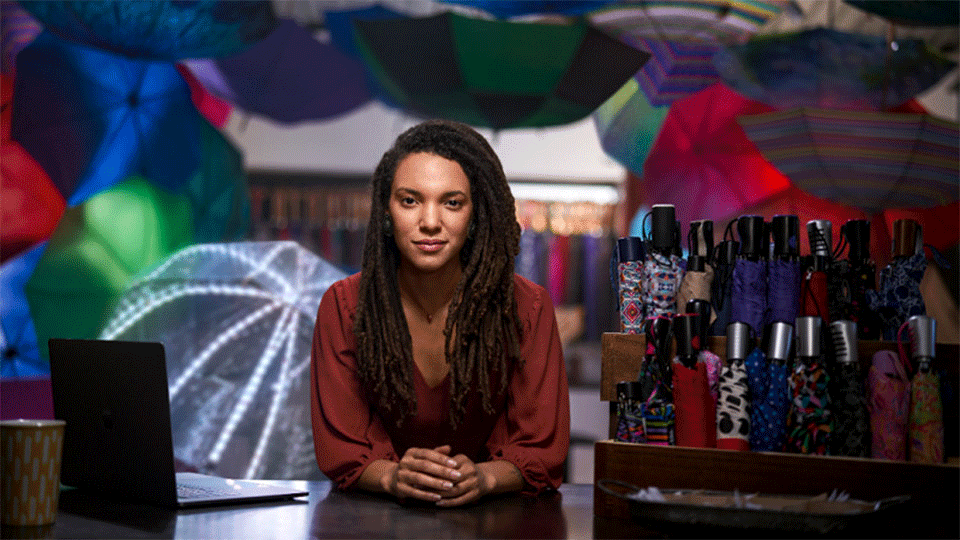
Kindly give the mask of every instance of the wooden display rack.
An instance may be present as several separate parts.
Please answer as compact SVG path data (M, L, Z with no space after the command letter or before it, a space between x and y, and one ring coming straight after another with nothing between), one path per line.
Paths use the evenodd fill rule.
M641 335L606 333L602 337L601 399L611 403L610 440L595 442L595 479L609 478L628 482L642 488L653 486L666 489L681 488L805 495L831 492L835 489L849 492L854 499L873 500L907 494L911 496L900 519L891 524L896 537L941 537L960 538L960 462L957 450L960 437L960 410L944 410L944 420L947 458L945 464L923 464L875 459L804 455L774 452L748 452L624 443L613 440L616 427L616 382L636 379L645 350L645 338ZM955 344L938 344L934 367L943 368L954 389L960 387L960 348ZM599 517L630 519L629 505L622 499L611 496L595 487L594 514ZM868 369L873 354L881 350L898 350L895 342L859 341L859 356L863 369ZM726 337L709 337L708 347L725 361Z

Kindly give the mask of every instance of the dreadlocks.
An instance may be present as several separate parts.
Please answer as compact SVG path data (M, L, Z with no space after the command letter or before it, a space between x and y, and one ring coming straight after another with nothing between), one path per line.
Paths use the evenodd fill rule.
M473 206L472 233L460 252L462 273L449 308L444 332L446 357L450 365L451 421L455 426L464 416L467 395L475 387L480 392L484 409L492 414L494 399L506 390L510 365L518 360L521 329L514 289L514 261L519 249L520 228L516 218L515 202L498 158L486 140L469 126L452 121L432 120L418 125L402 133L378 164L371 182L371 212L365 240L357 310L354 327L357 344L357 366L359 378L369 397L383 411L397 410L400 421L417 408L413 380L412 342L401 304L397 276L400 254L395 242L386 229L385 219L394 175L400 161L411 153L429 153L457 162L470 181ZM491 388L491 375L497 373L500 380Z

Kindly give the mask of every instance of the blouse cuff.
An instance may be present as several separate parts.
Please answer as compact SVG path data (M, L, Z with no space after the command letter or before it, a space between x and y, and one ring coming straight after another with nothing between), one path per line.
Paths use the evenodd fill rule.
M384 460L398 462L399 458L390 446L379 449L372 449L368 452L362 453L358 458L356 466L347 474L340 477L337 481L337 487L342 490L348 490L353 488L367 466L378 460Z
M559 482L552 478L547 468L541 460L523 455L518 452L512 452L501 449L494 453L491 459L509 462L516 466L524 480L524 484L520 494L524 495L535 496L548 490L559 488Z

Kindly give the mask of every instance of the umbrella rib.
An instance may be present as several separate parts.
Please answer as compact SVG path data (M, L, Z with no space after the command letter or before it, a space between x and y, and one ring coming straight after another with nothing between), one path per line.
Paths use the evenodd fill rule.
M234 406L218 439L208 457L208 463L214 466L218 464L223 453L241 421L252 403L254 395L260 387L267 370L270 365L279 352L280 342L284 333L283 328L294 312L293 308L285 307L280 316L280 320L274 329L267 343L266 349L258 361L255 369L242 391L239 399Z
M283 358L276 380L274 393L269 410L261 431L258 442L245 474L245 478L254 478L262 460L267 445L271 436L276 420L290 387L290 366L295 348L296 328L299 321L298 313L294 311L284 331L286 337Z

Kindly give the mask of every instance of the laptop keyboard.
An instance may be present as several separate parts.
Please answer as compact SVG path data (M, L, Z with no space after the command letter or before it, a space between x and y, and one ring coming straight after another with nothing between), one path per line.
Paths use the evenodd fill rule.
M236 491L230 491L222 489L217 489L200 486L185 484L178 484L177 489L178 499L194 499L208 497L216 497L236 494Z

